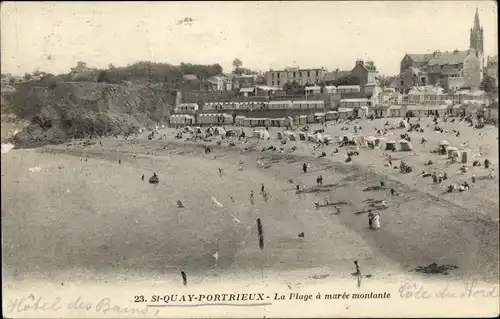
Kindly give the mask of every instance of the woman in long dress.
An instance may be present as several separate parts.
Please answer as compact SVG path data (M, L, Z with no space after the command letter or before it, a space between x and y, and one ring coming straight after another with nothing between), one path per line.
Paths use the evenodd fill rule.
M380 229L380 215L377 213L375 213L372 220L372 228L373 230L377 230Z

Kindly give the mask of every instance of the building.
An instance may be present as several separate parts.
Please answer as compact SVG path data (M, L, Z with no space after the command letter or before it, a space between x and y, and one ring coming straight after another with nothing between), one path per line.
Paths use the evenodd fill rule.
M369 99L365 98L355 98L353 99L341 99L340 102L340 108L350 108L355 109L363 107L367 107L370 106Z
M323 79L327 71L325 68L313 69L301 69L297 67L293 68L287 68L283 70L271 70L265 73L266 80L267 86L272 86L283 87L287 83L297 82L300 85L314 85L318 84L323 81Z
M470 44L468 50L456 50L449 52L445 52L435 51L434 53L418 54L405 54L400 64L400 73L398 76L397 88L400 93L406 93L414 86L439 85L447 91L452 91L464 86L470 86L471 82L477 82L475 79L478 75L481 82L484 66L484 50L483 29L480 25L478 10L476 10L473 26L470 31ZM464 78L464 67L467 75ZM475 55L475 59L471 57Z
M371 61L356 60L355 66L351 72L353 76L358 78L360 82L359 85L364 87L368 84L373 86L377 84L377 80L379 73L376 68L375 64Z
M228 77L224 75L217 75L209 78L207 81L209 85L209 90L216 91L228 91L232 90L232 80Z
M232 89L234 90L238 90L242 88L248 88L253 87L256 85L256 81L258 77L258 75L254 74L240 74L242 75L236 74L232 74L231 77L232 85Z

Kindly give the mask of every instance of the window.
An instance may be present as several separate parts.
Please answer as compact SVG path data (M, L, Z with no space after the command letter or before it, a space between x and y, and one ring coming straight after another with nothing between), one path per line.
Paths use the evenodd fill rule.
M296 72L293 72L293 78L296 78Z
M400 82L401 86L404 86L404 80L401 80L401 84Z
M307 77L310 77L310 71L307 71Z
M316 71L316 77L320 76L319 75L319 71L317 69Z
M278 80L280 77L280 73L278 73L277 76Z

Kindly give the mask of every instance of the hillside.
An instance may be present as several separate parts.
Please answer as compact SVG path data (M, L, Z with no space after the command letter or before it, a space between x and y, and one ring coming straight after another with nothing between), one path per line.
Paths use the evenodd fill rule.
M175 93L168 90L161 84L133 85L129 86L86 82L61 82L47 87L36 87L28 85L22 85L16 88L16 92L2 97L9 105L9 111L22 119L27 120L31 123L15 136L11 141L18 147L29 147L47 144L57 144L69 138L78 137L106 136L133 133L141 127L146 127L167 122L171 108L175 102Z

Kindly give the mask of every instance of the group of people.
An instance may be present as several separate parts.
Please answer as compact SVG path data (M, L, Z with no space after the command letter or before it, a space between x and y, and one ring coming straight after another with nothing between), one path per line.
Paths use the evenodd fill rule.
M380 216L378 212L373 213L372 211L369 211L368 215L369 223L369 228L373 230L377 230L380 229Z

